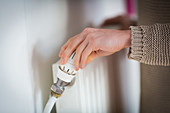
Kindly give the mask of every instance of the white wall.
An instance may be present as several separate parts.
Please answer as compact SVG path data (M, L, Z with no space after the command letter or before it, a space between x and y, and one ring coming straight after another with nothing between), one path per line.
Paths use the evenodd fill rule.
M0 90L1 94L0 101L0 112L3 113L8 113L12 112L19 113L29 113L34 112L32 85L31 76L29 73L28 56L29 58L27 51L27 42L25 22L24 2L22 1L16 1L18 2L10 1L0 1L0 63Z
M0 112L5 113L41 113L44 106L47 101L52 81L51 65L59 59L58 54L60 48L68 38L80 32L81 31L92 22L95 26L103 21L106 17L110 17L119 14L124 13L123 3L121 0L95 1L86 1L82 0L76 1L57 0L49 1L38 1L34 0L30 1L18 0L14 1L8 0L2 0L0 3L0 60L0 89L1 93L0 102ZM109 57L103 57L96 60L85 68L77 78L75 84L66 91L69 93L64 93L63 97L59 101L57 105L58 107L58 112L107 112L112 111L119 112L122 107L124 113L137 113L139 109L139 70L137 62L127 60L125 49L124 51ZM132 71L135 67L137 71Z
M66 1L50 1L52 2L44 1L28 1L18 0L14 1L8 0L10 1L0 1L0 50L1 54L0 59L1 62L0 67L0 75L1 80L0 84L1 98L0 96L1 103L0 112L5 113L11 113L9 112L18 113L41 113L44 106L48 98L50 87L52 83L51 64L58 60L58 53L63 43L67 40L66 35L67 30L66 26L67 22L67 6Z

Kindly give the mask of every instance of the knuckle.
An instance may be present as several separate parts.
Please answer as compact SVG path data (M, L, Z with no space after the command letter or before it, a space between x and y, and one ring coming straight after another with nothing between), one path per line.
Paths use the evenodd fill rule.
M93 33L91 33L90 35L89 33L88 40L91 42L95 42L95 37Z
M86 37L86 39L90 39L92 35L90 34L92 33L88 33Z
M84 32L90 31L94 28L90 28L88 27L84 29Z
M70 38L67 42L68 43L72 42L74 39L74 37Z
M63 55L64 58L67 58L68 56L67 52L66 54L65 52Z
M66 53L63 53L62 57L64 58L66 55Z
M71 37L68 41L72 41L74 38L75 37Z
M72 49L74 45L73 43L70 43L69 46L70 49Z
M70 43L72 39L71 38L66 42L69 43Z
M62 45L61 50L64 50L65 48L65 46L63 46Z
M88 34L86 38L86 40L90 40L91 36L91 34Z
M90 29L88 27L84 29L84 31L88 31Z

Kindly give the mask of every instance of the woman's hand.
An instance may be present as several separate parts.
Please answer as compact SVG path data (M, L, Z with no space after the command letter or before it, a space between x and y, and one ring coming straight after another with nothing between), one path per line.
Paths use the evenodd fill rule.
M130 30L118 30L100 29L90 28L86 28L84 31L77 35L69 39L62 47L60 51L59 55L61 58L60 62L61 64L62 65L66 63L68 59L72 52L76 49L76 54L74 60L75 65L77 71L79 68L79 66L82 70L84 67L84 66L96 58L100 56L107 56L112 54L122 49L130 46L131 45Z

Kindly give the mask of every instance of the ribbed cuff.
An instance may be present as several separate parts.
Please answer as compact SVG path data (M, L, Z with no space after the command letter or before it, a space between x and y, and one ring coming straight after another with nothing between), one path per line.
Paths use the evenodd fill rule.
M129 59L133 59L139 61L140 62L142 58L143 54L143 48L142 50L143 46L143 40L142 42L143 37L142 30L140 26L130 26L131 32L131 46L129 50L128 57Z

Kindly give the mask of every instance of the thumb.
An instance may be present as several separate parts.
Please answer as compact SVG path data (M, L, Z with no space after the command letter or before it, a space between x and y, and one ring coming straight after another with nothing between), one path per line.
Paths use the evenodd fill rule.
M92 61L98 57L99 57L97 53L94 51L88 56L88 57L86 61L86 64L90 63Z

